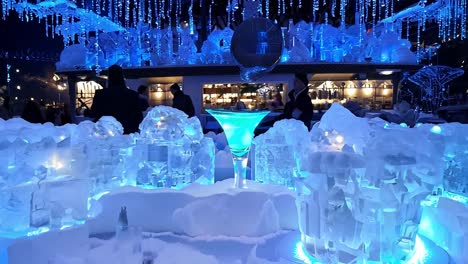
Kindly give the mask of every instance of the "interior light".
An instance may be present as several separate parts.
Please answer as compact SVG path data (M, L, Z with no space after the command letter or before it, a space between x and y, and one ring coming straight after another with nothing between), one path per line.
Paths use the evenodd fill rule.
M379 72L379 74L384 75L389 75L393 74L393 71L391 70L383 70Z

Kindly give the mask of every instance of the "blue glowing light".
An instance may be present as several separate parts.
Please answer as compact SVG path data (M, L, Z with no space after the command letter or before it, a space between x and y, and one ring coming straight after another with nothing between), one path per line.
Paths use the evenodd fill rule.
M420 235L417 235L415 241L413 254L411 258L409 259L407 263L415 263L413 264L420 263L425 263L425 261L423 260L427 259L428 255L430 255L430 252L425 248L425 244L424 244L419 236Z
M321 263L317 261L313 256L309 254L304 245L300 240L295 246L294 253L295 251L295 258L296 258L302 261L306 264L317 264Z
M429 130L433 133L436 134L441 134L442 130L440 126L436 125L434 126Z
M230 148L233 155L241 157L248 152L254 136L254 131L257 126L264 117L267 116L270 111L233 111L218 109L207 109L206 111L214 117L220 124L224 131Z
M391 126L390 125L389 123L385 123L384 128L387 129Z
M409 126L405 123L401 123L400 126L406 128Z
M463 204L468 205L468 197L454 193L450 192L446 192L445 191L444 196L452 200L459 202Z

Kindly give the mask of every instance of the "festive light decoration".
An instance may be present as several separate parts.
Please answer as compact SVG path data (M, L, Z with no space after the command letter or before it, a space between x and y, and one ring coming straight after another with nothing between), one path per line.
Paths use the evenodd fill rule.
M245 0L241 3L237 0L228 0L225 7L228 25L234 21L238 12L246 19L254 14L276 20L284 14L288 14L304 10L306 3L311 7L311 22L309 28L308 40L302 41L312 58L306 58L305 62L312 60L337 62L346 61L346 56L354 52L353 48L362 47L366 54L366 62L398 62L394 59L379 59L377 55L371 55L381 48L371 40L393 32L400 42L404 33L409 37L410 27L417 27L417 44L416 61L420 60L423 53L421 45L421 32L425 31L429 21L438 23L439 38L443 41L466 38L467 18L467 0L438 0L429 4L424 0L398 13L394 13L395 0L343 0L338 3L331 0L289 1L279 0L275 8L272 1ZM88 43L90 36L95 37L98 47L86 52L95 52L96 64L106 67L105 63L101 63L100 57L105 57L105 61L112 61L111 55L100 39L99 34L119 31L124 33L111 36L119 46L126 46L140 58L131 62L126 66L138 66L147 65L150 55L144 55L156 51L156 57L162 56L160 50L167 45L159 42L167 42L166 34L172 34L175 39L174 44L181 45L181 34L184 29L181 24L183 14L188 15L189 34L195 42L200 40L195 29L200 29L194 16L194 6L198 5L207 10L206 26L208 35L215 26L214 9L218 10L219 3L211 1L153 0L99 0L85 1L53 0L30 2L15 0L2 0L1 18L6 19L11 10L15 10L23 21L28 21L35 17L43 20L47 35L52 38L58 35L63 36L65 45L69 45L78 36L82 44ZM346 25L346 11L349 6L355 6L354 18L356 40L346 40L348 32L353 25ZM341 36L333 43L324 42L324 35L328 39L331 33ZM336 20L337 15L340 20L338 31L331 27L331 19ZM290 34L299 36L301 28L289 28ZM295 44L293 48L299 53L297 57L305 51ZM392 40L383 40L380 46L392 45ZM176 53L166 54L177 57L178 46L171 49ZM337 46L342 54L330 54ZM170 61L184 64L183 59L169 59ZM283 58L295 58L294 54L284 54ZM320 9L329 7L329 11L319 14ZM348 59L355 62L365 62L358 58ZM272 16L273 7L278 11ZM146 44L142 45L141 40L147 40ZM220 61L227 63L233 60L224 60ZM324 22L319 26L313 25ZM214 43L219 46L223 44Z

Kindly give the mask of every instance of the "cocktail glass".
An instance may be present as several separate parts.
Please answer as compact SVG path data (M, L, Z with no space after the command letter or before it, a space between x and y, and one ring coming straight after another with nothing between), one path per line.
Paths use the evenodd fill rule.
M241 110L237 111L233 110L217 109L207 109L206 111L214 117L219 123L223 129L227 138L228 144L231 150L233 156L234 172L234 188L246 188L245 180L248 157L255 129L264 117L268 115L270 111L266 110L258 111Z

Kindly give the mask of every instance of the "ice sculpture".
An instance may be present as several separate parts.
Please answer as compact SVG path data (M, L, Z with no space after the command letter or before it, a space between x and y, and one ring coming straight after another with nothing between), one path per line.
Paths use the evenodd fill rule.
M88 193L88 180L82 176L75 160L82 157L76 154L80 151L71 147L71 134L74 126L68 126L57 128L47 124L36 126L30 126L13 119L5 122L5 127L0 132L5 140L0 145L0 150L2 158L0 162L0 234L16 237L32 232L38 228L58 228L64 225L72 225L85 219L87 214L86 209Z
M422 110L434 113L448 98L449 92L446 86L447 83L460 76L463 75L464 71L463 69L459 69L453 68L446 66L425 66L415 74L409 77L410 81L420 86L421 92L421 96L420 101Z
M114 117L108 116L103 116L94 125L91 137L86 144L86 151L89 164L89 171L91 196L117 187L123 185L126 179L125 157L132 146L132 138L128 135L123 135L123 127Z
M216 119L224 130L233 158L235 178L234 185L235 188L245 188L245 182L247 162L251 144L254 136L254 130L261 121L270 111L234 111L219 109L207 109L206 111Z
M180 188L194 182L205 183L205 184L214 182L214 144L211 138L207 138L203 137L201 125L199 121L196 117L188 118L186 114L179 110L165 106L158 106L151 110L140 125L141 134L139 140L140 147L143 147L143 160L142 167L139 171L136 181L137 185L153 188L161 187Z
M387 262L393 259L408 260L414 247L414 242L420 220L421 202L431 198L434 191L441 189L444 170L443 147L448 145L440 134L443 128L433 128L435 125L420 125L413 129L396 125L388 124L380 126L365 119L356 120L356 124L362 123L358 131L346 123L346 113L339 107L332 107L324 118L311 131L311 141L313 152L308 154L309 166L305 168L308 172L308 177L297 179L297 190L298 194L297 205L300 221L300 229L303 235L302 239L308 251L323 262L335 262L350 263L354 261L366 261Z
M302 122L292 119L276 121L274 126L265 133L258 136L254 139L254 155L255 181L263 183L273 183L285 186L292 189L295 189L295 179L300 176L302 166L301 161L307 152L309 145L303 143L309 141L309 132Z

